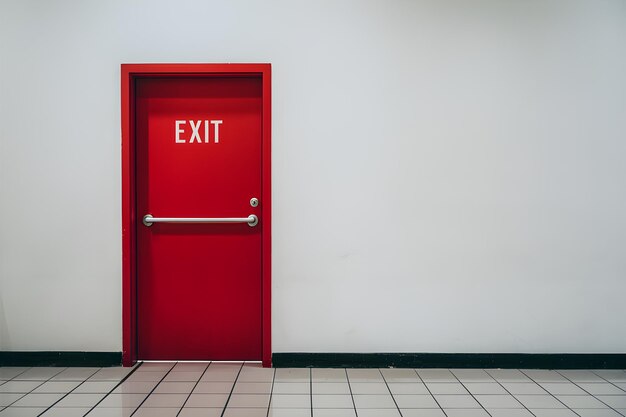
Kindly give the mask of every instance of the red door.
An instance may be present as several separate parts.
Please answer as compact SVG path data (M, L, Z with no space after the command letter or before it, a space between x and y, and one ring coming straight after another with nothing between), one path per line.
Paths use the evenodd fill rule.
M262 222L254 223L255 216L260 218L264 200L261 191L262 154L262 78L252 76L178 76L136 79L135 86L137 286L137 356L144 360L262 360Z

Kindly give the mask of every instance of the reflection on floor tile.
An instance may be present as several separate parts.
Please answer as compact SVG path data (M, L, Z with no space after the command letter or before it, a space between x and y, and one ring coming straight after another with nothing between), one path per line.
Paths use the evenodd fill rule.
M67 417L83 416L94 417L313 417L594 417L626 417L626 372L619 370L574 370L426 369L345 369L263 368L257 363L172 363L156 362L139 364L133 368L0 368L0 417L22 416Z

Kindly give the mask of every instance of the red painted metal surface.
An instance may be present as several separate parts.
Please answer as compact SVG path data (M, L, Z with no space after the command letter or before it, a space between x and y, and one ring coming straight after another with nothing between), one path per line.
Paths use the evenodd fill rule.
M123 277L123 359L126 366L138 359L169 359L262 360L265 367L271 365L271 194L270 162L271 106L270 69L269 64L161 64L122 65ZM244 217L256 213L260 224L252 228L246 224L156 224L146 228L140 221L146 212L158 217ZM260 198L259 207L250 207L251 197ZM219 129L219 140L214 136Z

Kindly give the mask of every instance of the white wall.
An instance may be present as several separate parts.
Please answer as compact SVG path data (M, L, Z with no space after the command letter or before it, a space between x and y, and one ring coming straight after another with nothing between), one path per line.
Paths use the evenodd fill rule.
M623 0L267 1L44 1L0 0L0 350L121 350L120 124L119 64L137 62L271 62L273 66L273 134L274 214L273 325L274 351L417 352L626 352L626 4Z

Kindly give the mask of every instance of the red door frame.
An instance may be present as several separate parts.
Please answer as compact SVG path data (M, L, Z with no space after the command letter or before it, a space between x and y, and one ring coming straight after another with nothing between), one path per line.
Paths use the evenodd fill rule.
M260 220L264 226L262 230L262 362L265 367L271 366L271 64L121 64L122 174L122 276L123 366L130 366L137 361L136 292L136 241L135 230L138 220L135 197L135 165L134 92L135 82L138 78L155 77L241 75L258 76L262 78L262 185L263 207Z

